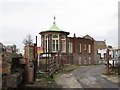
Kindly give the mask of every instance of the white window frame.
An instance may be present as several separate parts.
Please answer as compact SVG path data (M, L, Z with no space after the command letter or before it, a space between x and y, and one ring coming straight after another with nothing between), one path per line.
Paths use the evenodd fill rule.
M59 34L53 34L52 36L52 52L56 52L59 51L59 38ZM55 43L55 51L53 48L53 40L55 41L54 45ZM54 35L58 35L58 37L56 38L53 37ZM58 45L58 51L57 48L57 43ZM58 44L57 42L58 40Z
M79 47L79 53L82 53L82 44L80 42Z
M91 45L89 43L88 48L88 53L91 53Z
M44 38L45 38L44 41L44 51L46 52L47 51L48 53L48 34L46 34ZM47 44L47 48L46 45L46 43ZM47 40L47 43L46 42ZM47 50L46 51L46 49L47 49Z
M52 37L52 39L59 39L59 35L60 34L53 34ZM58 36L57 38L53 37L54 35Z

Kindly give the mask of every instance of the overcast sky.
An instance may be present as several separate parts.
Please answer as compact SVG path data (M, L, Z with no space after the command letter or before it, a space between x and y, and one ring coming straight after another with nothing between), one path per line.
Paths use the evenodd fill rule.
M77 37L82 37L88 34L96 40L100 40L101 41L106 40L107 44L116 47L118 43L118 1L120 1L120 0L1 0L0 3L0 42L1 42L6 45L11 44L16 44L18 48L22 49L24 45L22 43L27 34L31 34L35 42L35 36L38 36L38 45L40 45L40 37L39 32L47 30L52 26L53 22L53 17L55 14L56 18L56 23L59 28L64 31L70 32L70 37L71 35L72 37L75 32Z

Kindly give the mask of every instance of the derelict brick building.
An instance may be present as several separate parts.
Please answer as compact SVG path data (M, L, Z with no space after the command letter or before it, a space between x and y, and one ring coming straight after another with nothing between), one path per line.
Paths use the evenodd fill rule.
M74 33L74 37L69 37L67 36L71 33L64 31L63 31L57 27L55 20L55 16L54 18L54 21L52 26L49 30L45 31L41 31L40 33L41 37L41 47L43 47L43 52L45 53L49 53L47 52L54 54L58 53L59 52L63 54L61 55L66 55L68 60L67 59L68 63L70 63L74 64L85 65L94 64L94 41L95 40L84 37L76 37Z

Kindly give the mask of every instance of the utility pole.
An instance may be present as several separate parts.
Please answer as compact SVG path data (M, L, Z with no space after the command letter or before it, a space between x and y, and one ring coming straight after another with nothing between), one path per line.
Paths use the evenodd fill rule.
M49 41L50 35L48 33L48 69L49 67L49 61L50 63L49 59L50 61L49 56L49 43L50 45Z
M107 61L106 70L106 74L109 75L109 49L107 49L106 52L106 63Z
M36 79L36 72L38 68L37 63L38 63L37 60L37 35L36 38L35 37L36 41L34 45L34 60L35 58L34 63L34 82Z
M47 70L47 37L46 39L46 72Z

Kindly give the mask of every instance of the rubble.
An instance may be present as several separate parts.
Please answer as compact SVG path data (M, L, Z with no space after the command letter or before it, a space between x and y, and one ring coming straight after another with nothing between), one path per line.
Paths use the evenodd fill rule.
M20 85L23 78L22 75L22 73L20 73L16 72L16 73L8 75L6 78L7 83L6 81L7 84L6 85L10 88L16 88ZM11 84L11 82L12 82L12 83Z
M0 53L0 59L2 63L1 64L0 70L2 71L0 71L2 74L2 89L14 88L18 87L18 86L23 80L23 74L24 70L22 65L19 64L19 60L21 57L22 56L14 52L10 53L12 52L2 52L4 53Z

